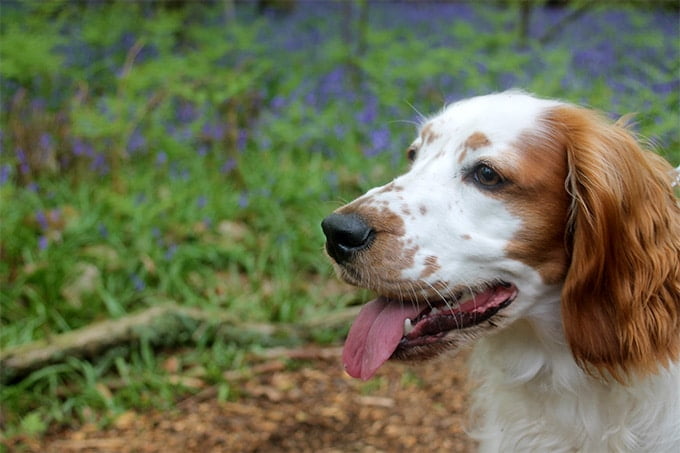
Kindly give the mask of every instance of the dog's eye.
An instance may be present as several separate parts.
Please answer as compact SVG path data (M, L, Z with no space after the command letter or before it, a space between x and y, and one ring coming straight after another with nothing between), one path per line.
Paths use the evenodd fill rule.
M492 168L485 164L480 164L474 168L473 173L473 177L476 182L481 185L489 188L497 186L503 182L503 178Z
M407 158L409 162L413 162L415 159L417 151L415 147L411 147L407 149L406 154Z

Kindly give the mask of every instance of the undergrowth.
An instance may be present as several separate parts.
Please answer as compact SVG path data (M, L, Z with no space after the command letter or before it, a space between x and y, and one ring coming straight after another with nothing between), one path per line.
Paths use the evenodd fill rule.
M570 10L535 6L528 35L520 37L518 8L465 3L351 3L297 2L292 10L256 11L254 4L208 3L54 2L3 2L0 18L1 99L0 206L0 348L36 341L165 302L229 312L237 319L254 322L292 322L337 311L367 295L326 288L333 271L323 255L323 238L318 223L327 213L371 187L386 182L405 168L403 153L422 118L463 97L516 87L605 110L615 116L637 111L638 133L649 138L674 165L680 164L678 128L680 51L677 8L594 6L576 21L561 23ZM40 435L51 426L87 422L106 423L130 408L169 407L175 399L204 385L217 385L221 400L237 394L222 372L242 366L245 353L258 344L237 344L207 329L175 342L176 349L158 349L148 342L115 348L94 360L71 359L36 371L1 390L2 429L7 435ZM339 340L342 331L319 336L326 341Z

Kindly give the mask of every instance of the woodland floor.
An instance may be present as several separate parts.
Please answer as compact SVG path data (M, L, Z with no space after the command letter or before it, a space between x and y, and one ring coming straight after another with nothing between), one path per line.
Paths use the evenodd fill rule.
M413 365L390 363L383 366L372 380L364 382L348 377L340 366L340 348L321 348L310 346L290 353L283 360L274 352L267 358L258 360L244 373L234 373L231 377L239 389L238 397L226 402L218 401L215 388L207 388L178 402L172 411L124 412L105 430L92 425L52 432L40 440L16 439L10 450L38 452L274 452L471 452L475 445L464 432L469 404L466 377L465 354L449 359ZM290 358L296 357L293 367Z

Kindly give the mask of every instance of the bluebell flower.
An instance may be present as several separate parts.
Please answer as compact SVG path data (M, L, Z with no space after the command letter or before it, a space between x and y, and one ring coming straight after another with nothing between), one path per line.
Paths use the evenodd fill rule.
M39 250L44 250L48 248L49 242L48 238L44 235L41 235L38 241L38 246Z
M0 186L5 185L10 179L12 169L11 165L7 164L3 164L5 165L0 166Z
M109 236L109 232L108 229L105 224L101 223L99 223L98 227L98 231L101 237L103 238L107 238Z
M46 231L48 229L49 225L47 216L44 211L40 210L36 212L35 217L36 221L40 227L42 231Z
M164 256L165 260L171 260L175 255L177 251L177 245L175 244L170 244L166 250Z
M379 128L374 130L370 133L371 147L364 149L364 155L367 157L373 157L377 155L386 150L389 144L390 133L387 128Z
M199 196L196 202L198 208L200 209L204 208L207 204L207 197L203 195L202 195L200 196Z
M238 135L236 147L239 152L242 152L245 148L247 141L248 137L248 133L246 129L243 129L239 130Z
M249 204L249 197L248 193L244 191L239 196L238 202L238 206L241 208L246 208Z
M156 162L158 166L164 165L167 161L167 154L163 151L159 151L157 154L156 158Z
M374 123L378 115L377 102L373 101L369 101L366 105L364 109L359 112L356 117L357 121L364 124L370 124Z
M339 178L337 172L332 171L327 173L325 178L328 185L331 190L331 191L335 191L338 189L339 185Z
M51 134L47 133L48 132L43 132L40 136L39 141L39 145L41 148L48 149L52 147L53 141Z
M95 171L101 175L107 174L109 171L109 166L103 153L97 153L91 163L90 168Z
M213 122L211 123L206 123L203 128L202 133L206 138L211 139L215 141L219 141L224 137L225 133L225 127L221 123L217 122Z
M18 160L20 172L25 175L29 173L30 172L30 168L26 154L22 148L16 148L16 155Z
M286 104L286 98L280 95L276 95L272 100L270 106L273 110L279 110L284 108Z
M221 165L220 171L225 174L229 173L236 168L237 164L236 160L232 157L229 157L222 166Z
M77 138L73 140L72 147L72 151L74 155L79 156L91 156L94 154L91 146L80 139Z
M337 124L334 128L334 132L336 137L340 139L344 137L346 133L346 127L340 124Z
M130 276L135 291L139 292L145 289L146 286L144 281L140 276L135 273L134 273Z
M176 111L176 117L179 122L184 123L188 123L193 121L198 117L198 113L196 109L192 103L184 101L180 105Z
M132 154L140 150L146 145L146 141L144 137L139 130L140 129L135 129L131 135L128 141L127 145L127 149L128 153Z

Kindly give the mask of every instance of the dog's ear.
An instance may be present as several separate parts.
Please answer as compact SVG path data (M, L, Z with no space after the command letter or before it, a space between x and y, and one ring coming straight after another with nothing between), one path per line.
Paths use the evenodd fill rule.
M569 174L566 183L566 188L572 198L567 235L570 263L562 293L562 313L566 337L575 359L589 373L624 381L628 375L652 373L680 356L680 209L671 187L674 171L668 163L654 153L641 149L634 137L621 125L613 124L591 111L573 107L560 107L551 112L550 124L566 151Z

